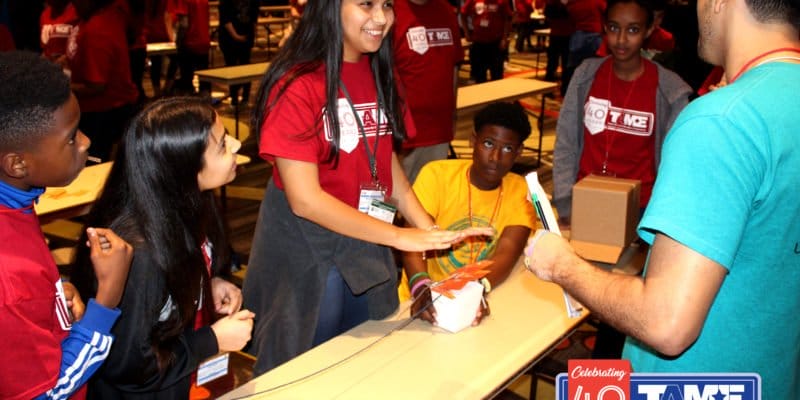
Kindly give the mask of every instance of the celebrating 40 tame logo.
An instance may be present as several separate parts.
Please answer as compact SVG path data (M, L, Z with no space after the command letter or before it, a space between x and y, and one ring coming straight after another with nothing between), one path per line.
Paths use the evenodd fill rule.
M556 399L561 400L726 400L761 400L761 377L754 373L639 373L631 372L630 362L626 360L570 360L567 373L559 374L556 380Z

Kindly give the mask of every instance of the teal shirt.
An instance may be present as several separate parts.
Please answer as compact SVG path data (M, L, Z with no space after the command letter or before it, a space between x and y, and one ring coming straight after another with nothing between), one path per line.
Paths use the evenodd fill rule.
M666 139L652 198L639 226L639 235L651 244L655 233L663 233L723 266L728 272L696 342L677 358L665 358L643 344L629 338L622 356L631 360L635 372L757 372L762 376L763 399L800 399L800 204L800 64L773 62L751 69L732 84L697 99L682 112Z

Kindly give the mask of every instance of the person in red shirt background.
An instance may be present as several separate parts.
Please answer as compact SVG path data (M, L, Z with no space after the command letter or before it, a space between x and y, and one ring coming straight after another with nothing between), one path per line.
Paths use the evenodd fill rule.
M569 44L570 38L574 30L574 25L570 19L568 11L565 4L567 0L546 0L544 11L547 24L551 31L548 43L547 52L547 62L544 80L553 82L557 80L556 75L560 63L562 71L566 68L567 60L569 53ZM560 88L560 92L562 96L566 93L566 82L563 82Z
M464 30L465 38L472 43L469 51L471 79L476 83L487 82L486 74L489 70L491 80L503 79L503 66L510 32L513 13L509 0L466 0L461 10L461 23Z
M528 52L532 47L530 38L533 28L533 22L531 18L531 14L534 10L533 0L514 0L514 14L512 22L517 34L515 45L515 50L520 53L526 50L524 45L527 44Z
M430 161L444 159L448 156L450 142L454 136L454 116L456 105L455 87L458 67L464 57L455 9L444 0L409 0L395 3L395 25L393 29L393 47L395 66L415 126L422 127L415 136L404 140L401 162L410 182L414 182L417 174L424 164Z
M8 51L13 50L16 48L11 34L6 25L0 23L0 51Z
M46 0L46 6L40 17L40 38L43 56L62 65L62 67L67 67L67 58L74 57L75 47L75 41L78 30L74 28L79 24L79 17L73 5L70 0Z
M196 70L207 69L209 65L208 54L210 49L209 4L208 0L169 0L168 11L172 18L175 31L175 40L177 48L177 55L180 72L180 76L176 84L176 88L183 93L195 93L192 81ZM210 96L211 87L209 82L200 82L200 93Z
M126 25L125 16L115 4L113 0L72 0L80 19L74 57L67 59L71 73L71 87L79 102L82 113L80 128L93 142L89 153L103 160L111 159L113 147L122 135L128 120L134 115L138 92L131 78L129 55L125 29Z
M160 43L173 41L168 32L167 25L171 19L167 13L167 6L168 0L146 0L145 5L145 31L147 43ZM150 55L150 78L154 93L154 97L159 98L162 94L161 79L164 59L166 56L169 62L167 67L166 80L164 87L164 92L170 92L176 75L178 66L176 56Z
M568 0L566 4L570 19L573 23L575 30L571 36L569 42L569 54L567 60L567 65L562 74L562 87L568 88L572 75L577 67L587 58L594 56L602 43L603 21L603 17L606 7L606 0Z

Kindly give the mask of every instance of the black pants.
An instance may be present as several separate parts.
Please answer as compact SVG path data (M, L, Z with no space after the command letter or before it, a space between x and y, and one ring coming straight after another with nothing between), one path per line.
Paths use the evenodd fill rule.
M517 35L515 45L515 50L520 53L525 51L525 43L528 49L532 49L531 39L530 37L533 31L534 25L533 21L529 21L516 24L516 31Z
M166 56L169 62L167 67L166 80L167 82L174 81L178 68L176 57L173 55L165 56L159 55L150 57L151 64L150 71L150 78L152 86L156 95L157 96L161 94L161 79L163 68L163 63Z
M566 67L566 62L569 52L569 36L550 36L547 51L547 61L546 72L544 80L549 81L556 81L556 74L560 62L562 69Z
M129 54L131 78L137 89L138 94L137 101L139 103L145 99L145 92L142 83L146 61L146 48L129 49Z
M239 42L231 40L219 44L223 53L225 64L227 66L245 65L250 63L252 43L247 42ZM238 99L239 91L242 90L242 102L248 102L251 86L250 82L240 85L231 85L229 89L232 103L234 104L238 103Z
M470 74L471 78L477 83L482 83L487 81L486 72L489 71L492 80L498 80L503 78L503 66L505 54L505 50L501 48L500 41L494 41L485 43L477 42L473 42L471 46L469 55L470 59L470 65L471 69Z
M208 57L208 53L196 54L184 49L179 49L177 55L180 72L180 77L175 86L184 94L190 94L194 93L194 88L192 82L195 71L200 70L207 69L209 65ZM210 96L211 86L210 82L201 82L199 88L201 93Z
M91 141L91 145L89 149L89 154L99 158L103 161L107 161L112 159L112 150L122 136L124 131L127 127L129 121L136 112L135 106L131 104L125 105L105 111L93 112L83 112L80 119L79 128Z

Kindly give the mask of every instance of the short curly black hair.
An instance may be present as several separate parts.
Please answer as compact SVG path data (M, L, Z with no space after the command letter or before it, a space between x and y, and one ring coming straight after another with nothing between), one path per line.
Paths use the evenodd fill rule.
M64 74L59 66L31 52L18 51L0 52L0 150L7 151L25 149L43 137L54 124L54 112L67 103L71 95L69 78Z
M474 117L474 129L477 133L486 125L496 125L510 130L516 133L519 138L519 143L523 143L530 135L532 129L527 115L523 107L517 102L496 102L488 105L479 111Z

